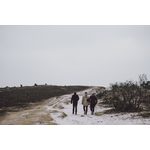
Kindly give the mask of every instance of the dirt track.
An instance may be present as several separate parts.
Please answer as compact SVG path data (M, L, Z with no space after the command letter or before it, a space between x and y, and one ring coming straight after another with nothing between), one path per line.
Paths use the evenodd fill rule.
M88 107L88 111L87 115L84 115L82 103L81 103L84 92L87 91L89 95L94 92L96 87L76 93L79 95L78 110L78 114L73 116L72 111L72 106L70 103L72 94L63 95L58 97L54 97L43 101L39 103L31 104L29 108L28 109L17 112L10 112L5 115L5 116L0 118L0 124L3 125L57 125L55 124L64 125L146 125L150 124L150 118L143 118L140 116L138 116L138 113L124 113L108 114L104 114L103 111L112 108L107 108L103 105L101 105L97 104L95 108L95 114L97 115L91 115L90 109Z
M63 108L62 104L67 105L70 103L71 95L73 94L67 94L69 95L65 95L48 99L43 101L39 103L37 103L30 105L28 109L22 111L16 112L9 112L4 116L0 118L0 124L3 125L54 125L56 124L54 119L51 116L54 114L61 114L58 116L62 118L66 117L63 115L65 115L63 111L64 107ZM80 92L83 93L85 92Z

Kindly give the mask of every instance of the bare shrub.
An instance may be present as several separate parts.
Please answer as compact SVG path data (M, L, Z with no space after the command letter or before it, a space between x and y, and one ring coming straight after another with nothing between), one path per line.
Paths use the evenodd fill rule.
M123 83L119 83L111 84L112 93L111 98L111 99L116 110L119 111L138 111L142 110L142 106L146 104L148 102L148 98L147 89L142 88L137 82L129 81L127 81Z

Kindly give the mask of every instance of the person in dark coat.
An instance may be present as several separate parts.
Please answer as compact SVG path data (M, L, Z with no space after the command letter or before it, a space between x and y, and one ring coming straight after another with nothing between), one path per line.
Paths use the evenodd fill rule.
M74 109L75 111L76 116L77 114L77 106L79 98L79 97L76 93L75 91L74 95L72 95L71 101L71 105L73 102L73 112L72 112L74 115Z
M90 104L91 114L92 116L94 114L94 110L95 106L97 103L97 99L95 95L94 96L94 92L90 97L89 100Z

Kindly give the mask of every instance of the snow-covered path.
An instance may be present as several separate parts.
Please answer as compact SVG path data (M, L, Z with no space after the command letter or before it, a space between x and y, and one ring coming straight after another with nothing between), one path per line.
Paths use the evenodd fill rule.
M65 105L65 103L62 103L63 108L64 107L63 111L67 116L64 118L58 117L61 115L56 113L55 114L51 114L52 117L57 124L64 125L139 125L150 124L150 119L145 119L139 116L138 115L137 117L138 113L127 113L109 114L103 114L102 116L92 115L91 114L90 108L88 105L88 111L87 115L84 115L83 107L81 103L82 101L82 96L83 96L85 91L87 91L89 95L90 94L94 91L91 89L76 93L78 94L80 99L79 98L78 107L78 111L77 115L72 114L72 106L69 102L69 105ZM96 106L95 108L95 112L101 112L101 113L105 110L110 109L112 108L105 108L102 106ZM67 95L63 97L70 100L71 96L71 95Z
M150 123L150 119L148 118L146 119L136 115L138 115L138 113L127 113L107 114L103 114L103 111L112 108L106 108L102 105L96 105L95 109L95 113L100 113L100 116L95 115L91 115L91 112L89 106L87 115L84 115L83 108L82 103L81 105L82 99L83 94L84 95L85 91L90 95L94 92L97 87L93 87L93 88L85 90L77 93L79 96L78 108L78 112L77 115L73 115L72 112L72 104L70 103L72 94L69 94L51 98L39 103L37 103L31 107L29 109L17 112L12 112L1 118L0 119L0 124L7 125L29 125L27 124L36 125L51 125L55 124L62 125L149 125Z

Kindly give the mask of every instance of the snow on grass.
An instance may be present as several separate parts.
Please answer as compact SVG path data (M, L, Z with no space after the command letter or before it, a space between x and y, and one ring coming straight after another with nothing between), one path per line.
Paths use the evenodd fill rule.
M69 105L64 103L61 103L65 100L67 101L70 96L71 99L71 95L66 95L61 97L62 101L60 102L63 107L64 107L63 112L68 115L64 118L58 117L59 116L55 114L51 114L51 116L54 120L54 122L60 125L139 125L150 124L150 119L148 118L143 118L140 116L136 116L139 114L137 113L108 113L107 111L107 114L103 113L107 110L111 110L113 108L111 108L101 105L98 104L95 108L95 115L91 115L90 107L88 105L88 111L87 115L84 115L83 108L82 103L81 105L82 97L83 96L85 91L86 91L90 94L94 91L90 89L88 90L76 93L79 95L78 110L77 115L72 114L72 106L70 103Z
M112 111L113 108L100 103L97 104L95 108L95 114L91 115L90 107L88 105L88 110L87 115L84 115L83 107L82 102L82 96L84 95L85 91L90 95L97 90L93 89L95 88L91 88L77 93L78 94L80 99L79 100L77 110L78 108L77 115L72 114L72 104L70 103L72 95L73 94L62 95L64 96L55 97L48 99L39 104L37 104L26 110L18 112L12 112L7 114L4 118L0 118L0 124L6 124L4 125L11 124L23 124L28 125L26 124L39 125L52 125L56 124L61 125L149 125L150 123L150 112L132 113L117 113ZM98 101L101 102L101 100Z

